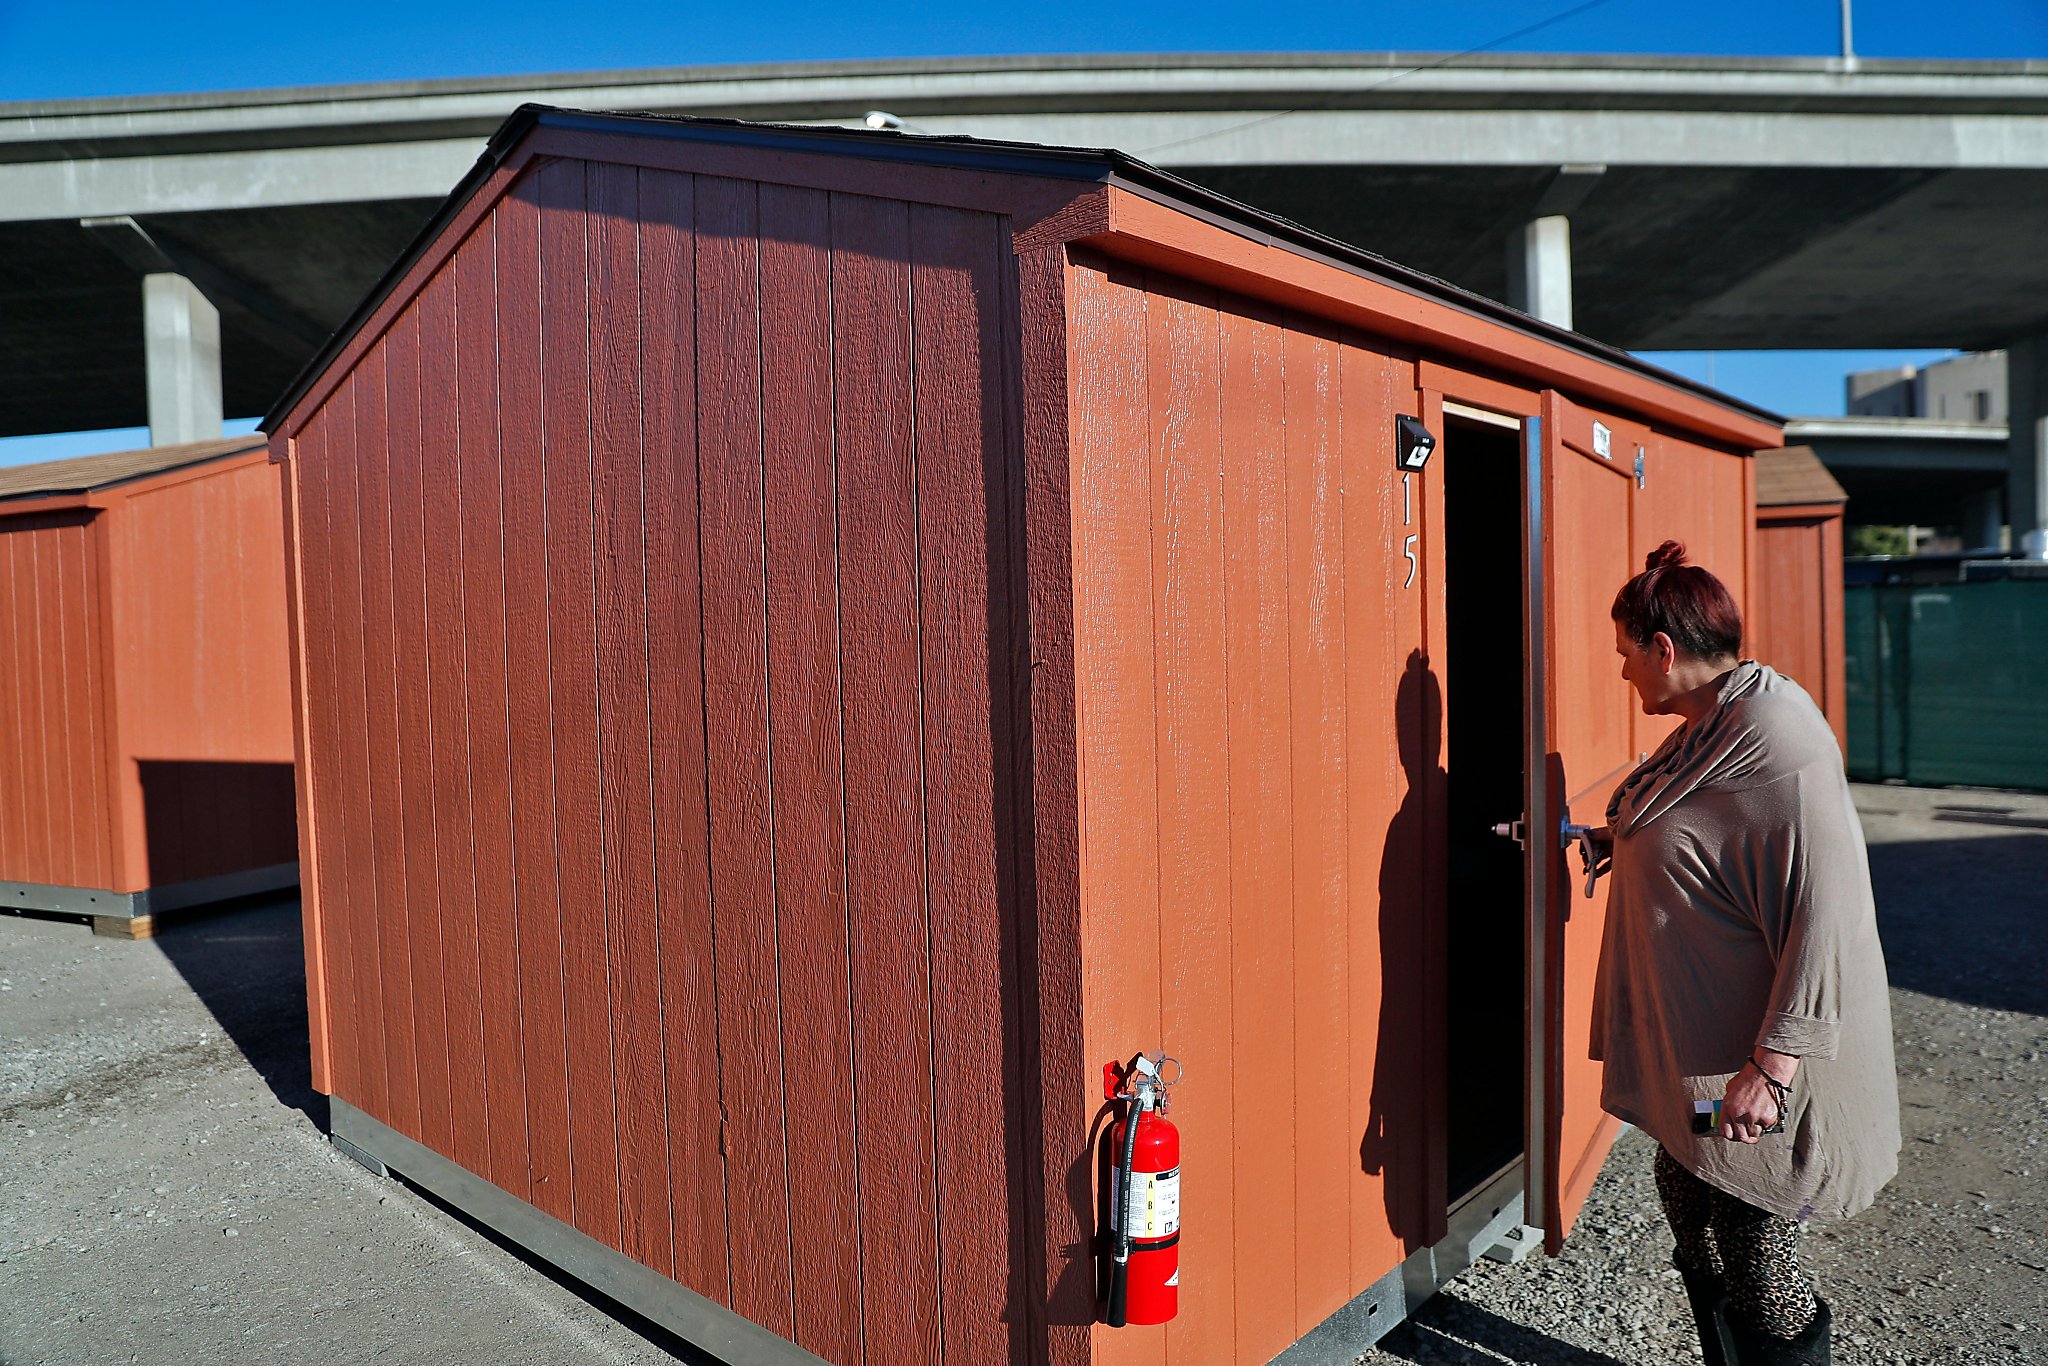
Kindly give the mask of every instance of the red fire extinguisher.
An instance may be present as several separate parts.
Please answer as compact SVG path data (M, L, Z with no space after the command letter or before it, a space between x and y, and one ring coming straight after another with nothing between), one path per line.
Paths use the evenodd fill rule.
M1124 1113L1110 1133L1111 1152L1115 1157L1110 1205L1111 1234L1105 1321L1111 1326L1162 1324L1174 1317L1178 1309L1180 1213L1180 1144L1178 1130L1166 1117L1167 1087L1180 1079L1178 1061L1142 1053L1125 1066L1112 1061L1104 1067L1104 1099L1124 1102ZM1171 1081L1162 1076L1162 1068L1171 1066Z

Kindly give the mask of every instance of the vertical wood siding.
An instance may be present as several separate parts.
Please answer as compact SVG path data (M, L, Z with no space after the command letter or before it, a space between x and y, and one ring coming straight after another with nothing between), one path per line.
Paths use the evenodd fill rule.
M1293 1340L1297 1316L1291 1281L1295 1248L1275 1242L1271 1230L1293 1228L1298 1207L1294 1176L1293 1116L1271 1105L1272 1092L1257 1079L1289 1076L1295 1067L1292 787L1288 766L1266 758L1286 751L1290 724L1286 461L1267 457L1283 449L1286 390L1283 319L1276 310L1222 311L1220 381L1234 401L1222 405L1222 447L1240 458L1221 460L1222 525L1238 562L1223 584L1222 614L1227 656L1239 666L1228 673L1229 915L1234 928L1229 953L1232 1185L1231 1227L1246 1236L1235 1336L1249 1346ZM1263 1286L1258 1277L1270 1258L1277 1261Z
M1749 603L1747 652L1800 683L1822 709L1841 744L1846 748L1845 641L1843 631L1842 510L1808 515L1784 515L1788 510L1759 508L1756 525L1756 581Z
M1004 349L1009 241L995 216L661 171L556 159L518 182L304 427L296 444L320 891L336 1093L586 1232L836 1362L990 1363L1022 1359L1029 1317L1015 1301L1021 1242L1002 1181L1019 1166L1018 1006L1003 883L1013 819L1002 773L1013 672L1009 587L993 577L1011 531Z
M305 666L316 838L315 867L302 866L302 881L316 878L325 944L327 1023L337 1093L352 1097L373 1114L390 1115L382 958L376 932L378 891L371 812L369 735L363 719L373 684L367 663L361 564L360 468L347 457L354 452L359 381L353 377L327 403L301 436L293 474L296 500L301 512L300 570L306 604L298 646Z
M1093 1091L1100 1073L1082 1051L1083 1003L1079 972L1081 836L1074 724L1077 681L1073 632L1073 551L1067 298L1068 248L1059 243L1018 252L1016 281L1018 390L1012 398L1011 423L1024 457L1010 471L1025 514L1012 541L1010 582L1021 586L1008 606L1018 636L1029 638L1029 665L1010 680L1011 695L1029 699L1029 735L1017 736L1016 763L1030 798L1017 827L1030 833L1012 846L1012 903L1031 909L1014 917L1015 949L1028 1000L1019 1031L1025 1049L1036 1051L1036 1088L1029 1073L1019 1076L1027 1154L1012 1207L1037 1205L1038 1217L1022 1279L1023 1310L1043 1329L1046 1366L1077 1366L1088 1361L1096 1312L1097 1261L1094 1248L1093 1157L1084 1138L1101 1113Z
M1413 914L1414 907L1442 904L1443 718L1442 576L1429 570L1442 559L1442 479L1413 478L1406 496L1390 459L1394 414L1417 413L1414 364L1348 338L1339 356L1343 432L1340 499L1346 587L1344 596L1346 773L1349 781L1348 832L1349 1003L1347 1076L1373 1078L1350 1091L1347 1161L1378 1177L1377 1199L1354 1192L1349 1219L1351 1287L1364 1287L1383 1275L1389 1259L1432 1238L1423 1222L1428 1194L1443 1187L1442 1163L1431 1156L1430 1088L1441 1088L1444 1044L1435 1031L1416 1027L1442 1009L1436 975L1415 966L1440 961L1441 921ZM1407 535L1417 535L1419 567L1410 587L1404 545ZM1237 1107L1242 1115L1261 1097L1246 1096Z
M1563 404L1554 394L1545 396L1546 593L1550 627L1547 664L1551 746L1571 820L1601 825L1608 795L1635 758L1631 743L1640 714L1633 692L1621 678L1610 611L1615 592L1642 564L1633 553L1630 528L1637 491L1629 461L1610 462L1563 444L1559 414ZM1593 987L1606 911L1607 882L1588 901L1568 873L1554 888L1553 982L1561 982L1563 1009L1549 1020L1548 1039L1554 1071L1552 1150L1560 1155L1547 1180L1562 1183L1566 1222L1575 1216L1606 1153L1610 1124L1599 1107L1601 1066L1588 1057Z
M135 685L121 689L121 732L128 753L143 759L289 764L292 756L279 472L267 463L251 463L132 494L112 510L114 599L117 604L116 669L133 672Z
M503 502L498 526L480 528L483 538L501 541L504 601L477 600L469 611L500 611L506 624L506 704L509 738L506 803L512 815L513 901L500 908L516 925L520 993L499 1003L523 1032L525 1120L529 1166L522 1176L532 1204L565 1221L573 1216L569 1161L568 1069L564 1006L564 943L557 883L559 849L551 692L551 617L546 565L551 546L546 518L542 415L541 180L533 174L506 196L495 212L499 421L497 451ZM481 238L472 238L462 250L475 250ZM464 325L463 335L474 337L479 329Z
M836 505L834 501L831 200L821 191L764 185L760 192L763 390L780 396L778 420L764 431L763 504L784 510L764 528L771 767L774 773L775 880L782 912L780 993L787 1073L809 1079L805 1119L798 1136L814 1178L807 1197L818 1215L817 1234L791 1240L791 1277L807 1290L792 1297L797 1334L825 1356L857 1356L862 1321L855 1203L858 1183L854 1105L841 711L839 616L834 603Z
M424 469L430 459L445 453L425 449L421 376L423 302L400 318L388 335L386 393L390 439L388 446L392 666L390 671L395 691L398 783L393 786L406 914L411 923L409 970L416 1030L413 1055L417 1068L420 1138L442 1152L451 1149L448 1040L443 949L441 865L438 861L433 744L429 708L433 683L426 630Z
M453 543L442 547L459 553L451 610L458 625L461 656L438 655L448 668L461 670L460 713L449 718L457 728L469 844L475 934L484 1135L478 1171L523 1200L533 1197L527 1128L526 1038L520 1013L507 1007L520 999L522 923L516 909L506 613L507 554L499 438L498 222L487 219L461 247L450 266L455 300L453 408L456 471ZM448 511L440 508L435 525L449 528ZM450 857L465 856L459 842Z
M0 517L0 734L0 880L83 888L113 888L114 875L104 690L107 684L99 646L99 565L93 538L104 530L85 512Z
M665 1028L664 1069L670 1168L674 1277L694 1287L724 1287L729 1276L717 1030L701 1023L716 1019L710 869L702 853L709 824L703 658L702 577L698 533L701 497L695 431L698 386L694 344L643 349L648 621L652 720L675 716L679 724L650 724L662 1020L700 1022L697 1028ZM696 293L695 185L691 176L641 173L642 313L648 319L695 317Z
M458 543L463 531L457 423L440 420L440 409L456 391L458 278L449 287L427 295L420 304L419 392L421 396L420 547L423 569L421 656L428 674L424 703L434 837L432 854L440 889L441 940L457 947L445 955L441 977L447 1079L449 1152L472 1171L486 1167L488 1134L482 1029L482 961L472 840L475 821L469 802L467 694L464 675L463 556L432 553L436 528L445 528Z
M1645 485L1634 493L1629 575L1642 569L1646 556L1667 538L1685 542L1689 562L1706 567L1723 580L1738 603L1747 608L1750 601L1746 552L1750 534L1744 487L1749 458L1695 444L1673 434L1657 433L1649 446ZM1635 712L1632 756L1653 751L1679 722L1674 718L1645 716Z
M1414 369L1344 330L1084 255L1069 274L1077 736L1081 782L1084 1045L1092 1062L1159 1045L1190 1064L1175 1097L1185 1162L1182 1313L1163 1330L1098 1331L1094 1358L1111 1363L1267 1361L1402 1259L1396 1209L1417 1177L1396 1159L1364 1171L1359 1134L1377 1121L1395 1135L1421 1111L1420 1018L1385 1013L1381 980L1420 973L1419 941L1401 930L1422 915L1419 886L1387 851L1412 819L1400 743L1424 718L1401 703L1403 674L1421 642L1423 583L1404 593L1400 486L1389 448L1394 413L1413 410Z

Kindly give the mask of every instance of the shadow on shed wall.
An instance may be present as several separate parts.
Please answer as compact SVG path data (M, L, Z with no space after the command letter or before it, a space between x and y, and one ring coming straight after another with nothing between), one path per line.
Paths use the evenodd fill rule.
M1426 1053L1417 1029L1428 1029L1422 987L1433 967L1426 960L1424 915L1431 914L1422 884L1423 853L1429 846L1429 808L1435 794L1445 791L1447 774L1443 764L1443 688L1424 653L1411 651L1397 685L1393 725L1407 790L1384 836L1379 873L1381 1004L1367 1128L1359 1143L1361 1170L1380 1179L1389 1227L1408 1252L1428 1244L1430 1207L1443 1193L1430 1187L1427 1118L1416 1089L1417 1055Z
M143 794L148 885L160 886L291 862L297 858L296 804L293 765L284 763L141 760L138 765Z

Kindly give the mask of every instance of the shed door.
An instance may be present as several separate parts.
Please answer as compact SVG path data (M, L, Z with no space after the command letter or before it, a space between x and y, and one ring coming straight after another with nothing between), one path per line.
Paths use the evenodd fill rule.
M1560 830L1568 821L1600 826L1609 792L1629 763L1633 696L1618 674L1609 612L1614 594L1631 573L1631 501L1635 486L1631 445L1592 436L1589 417L1554 394L1544 394L1541 418L1525 424L1522 477L1526 519L1525 633L1527 666L1524 700L1530 751L1526 756L1527 1022L1527 1219L1544 1227L1547 1251L1558 1251L1620 1126L1599 1109L1601 1066L1588 1058L1592 995L1606 905L1604 884L1587 900L1574 856L1569 859Z

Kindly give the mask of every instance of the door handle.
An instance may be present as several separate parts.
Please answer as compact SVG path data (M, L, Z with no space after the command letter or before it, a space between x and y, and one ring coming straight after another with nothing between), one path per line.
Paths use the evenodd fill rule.
M1567 819L1559 823L1559 849L1568 849L1577 844L1586 872L1583 895L1589 900L1593 896L1597 880L1611 865L1611 858L1605 861L1599 857L1593 839L1596 827L1574 824ZM1494 824L1490 831L1497 836L1513 840L1520 847L1526 849L1526 820L1520 819L1511 822Z
M1594 838L1595 827L1566 823L1561 826L1561 846L1568 848L1576 842L1581 857L1585 875L1583 894L1587 900L1593 897L1598 878L1611 867L1611 854L1605 860L1600 857Z

